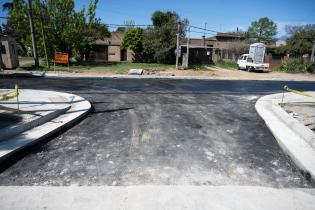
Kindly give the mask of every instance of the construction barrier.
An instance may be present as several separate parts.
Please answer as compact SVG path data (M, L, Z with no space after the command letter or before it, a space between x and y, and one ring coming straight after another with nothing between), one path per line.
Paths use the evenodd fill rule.
M17 84L15 87L15 90L4 94L2 95L0 95L0 100L3 100L1 101L5 100L14 99L12 98L18 97L19 93L19 88Z
M19 87L16 83L15 88L15 90L4 94L0 95L0 101L9 100L15 98L16 98L17 102L17 107L19 111L20 106L19 105Z
M314 96L304 92L296 90L290 89L286 84L284 87L284 91L291 92L296 94L301 95L308 97L314 97Z

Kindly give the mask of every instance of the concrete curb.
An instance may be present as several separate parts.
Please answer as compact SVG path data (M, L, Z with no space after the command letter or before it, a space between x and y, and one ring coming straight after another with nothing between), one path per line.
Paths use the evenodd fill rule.
M282 94L271 94L273 95L268 95L261 98L257 101L255 107L258 113L263 119L270 130L276 139L278 143L287 155L288 154L298 167L302 170L306 172L311 175L312 179L315 179L315 151L314 147L315 143L315 134L307 127L292 117L285 111L281 107L279 104L281 103ZM299 100L304 96L300 96L290 93L286 93L284 98L291 101L294 100Z
M17 125L10 126L2 129L0 129L1 136L0 137L0 142L14 136L19 134L23 132L31 129L55 118L62 114L64 114L68 109L69 111L70 107L69 105L68 107L52 111L46 115L32 121L24 123L20 123Z
M257 77L257 79L244 78L234 77L225 77L211 76L213 77L205 76L165 76L145 75L140 75L142 76L134 75L80 75L73 73L65 73L67 74L61 73L47 73L46 72L45 77L50 78L59 78L57 77L64 78L108 78L129 79L185 79L192 80L190 79L201 80L233 80L264 81L301 81L314 82L315 80L294 79L290 78L261 78Z
M20 73L5 74L1 74L5 76L19 77L23 78L24 77L37 77L58 78L116 78L145 79L187 79L192 80L190 79L201 80L228 80L261 81L301 81L314 82L315 80L315 79L308 79L310 80L291 78L262 78L256 77L255 79L251 78L230 77L210 76L167 76L145 75L138 76L134 75L119 75L121 74L113 75L88 75L90 74L79 75L75 73L62 73L64 72L57 73L53 73L47 72L44 74L33 72L18 72Z
M4 140L0 142L0 164L6 161L7 158L15 154L19 151L25 148L33 145L64 128L70 126L82 117L88 113L91 108L91 104L87 101L81 97L76 95L65 93L50 91L42 91L41 90L42 94L51 95L49 94L57 95L67 100L64 103L68 103L70 107L65 113L58 116L52 120L12 137L8 139ZM38 94L38 89L33 91Z
M161 209L168 209L177 210L188 209L216 209L225 210L229 209L238 210L249 210L253 209L258 210L272 210L315 209L315 189L279 189L263 187L237 186L124 186L76 187L20 187L0 187L0 197L1 209L5 210L40 209L72 209L76 210L87 209L130 209L134 210Z

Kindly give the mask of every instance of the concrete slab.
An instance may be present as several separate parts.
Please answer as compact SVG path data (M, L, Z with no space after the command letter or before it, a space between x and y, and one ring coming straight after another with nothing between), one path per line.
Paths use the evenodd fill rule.
M142 75L143 73L143 69L130 69L129 68L128 75Z
M28 111L35 110L47 113L37 120L35 124L31 122L23 126L13 127L10 129L18 129L17 135L12 136L12 132L7 135L10 137L5 139L0 142L0 162L5 161L7 157L13 155L20 150L24 148L32 145L52 134L64 127L69 125L77 120L88 112L91 107L90 103L81 97L71 94L52 91L28 90L21 90L21 100L23 111ZM3 103L7 106L16 106L11 100ZM27 100L27 96L32 96L32 101ZM50 111L52 110L58 110L56 111Z
M263 118L266 124L275 137L281 147L292 159L300 168L310 174L313 179L315 178L315 150L314 148L315 136L314 132L297 120L287 113L285 110L281 108L280 103L285 102L301 101L314 100L314 99L290 93L283 94L274 94L265 96L259 99L256 104L255 107L260 116ZM309 92L310 94L314 94L314 92Z
M310 210L315 209L315 190L297 189L280 189L260 187L243 187L227 186L217 187L195 186L132 186L128 187L1 187L0 201L2 210L45 209L73 209L77 210L84 209L133 209L137 210L158 209L170 209L174 210L179 209L217 209L224 210L231 209L235 210L239 209L272 210L288 210L305 209Z
M67 99L55 94L50 93L46 96L46 92L37 91L35 92L32 90L20 90L19 97L18 96L19 106L16 99L17 98L4 101L0 101L0 105L2 110L2 114L11 115L6 118L13 117L19 117L21 118L19 122L13 123L7 126L0 127L0 134L1 132L0 141L6 140L11 137L21 133L25 131L40 125L55 118L61 114L65 113L70 107L69 102L68 104ZM13 91L11 90L3 90L6 92Z

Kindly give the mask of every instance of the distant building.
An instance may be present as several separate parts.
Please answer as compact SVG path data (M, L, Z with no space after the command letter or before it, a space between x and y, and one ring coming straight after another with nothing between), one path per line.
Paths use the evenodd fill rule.
M3 64L3 68L6 69L14 69L18 67L19 66L19 62L18 58L16 41L11 37L7 36L0 35L0 40L1 56L1 60Z
M124 34L121 32L112 32L110 37L102 39L98 39L92 46L92 50L90 54L89 60L92 61L100 61L98 62L105 61L113 62L124 61L133 61L134 57L134 55L133 51L125 49L122 49L122 45L123 39Z
M275 44L276 47L285 46L287 45L287 42L284 40L277 40Z
M190 46L189 59L189 64L207 64L216 63L219 59L228 60L235 60L242 54L248 50L249 46L245 41L245 37L244 36L228 33L218 33L215 36L207 38L203 37L202 39L190 39L189 46ZM185 66L187 65L186 58L187 60L187 40L183 40L181 43L182 64Z

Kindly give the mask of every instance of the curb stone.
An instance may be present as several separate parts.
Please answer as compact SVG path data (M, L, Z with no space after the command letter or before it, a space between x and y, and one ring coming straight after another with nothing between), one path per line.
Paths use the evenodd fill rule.
M31 146L37 143L54 134L63 128L70 126L83 117L91 110L91 105L88 101L81 97L76 95L71 94L52 91L40 91L47 95L53 94L54 95L59 95L60 97L65 98L70 107L65 113L58 116L52 120L12 137L8 139L4 140L0 142L0 164L5 162L8 158L14 155L21 150ZM39 90L33 90L38 94Z
M274 94L265 96L259 99L256 103L255 107L258 113L265 122L267 126L270 130L274 136L280 146L291 158L300 169L306 172L310 175L312 179L315 179L315 151L314 147L315 135L310 129L295 119L290 116L286 111L282 109L280 105L282 96L282 93L278 94ZM285 100L301 100L301 96L297 96L291 93L285 93Z

